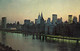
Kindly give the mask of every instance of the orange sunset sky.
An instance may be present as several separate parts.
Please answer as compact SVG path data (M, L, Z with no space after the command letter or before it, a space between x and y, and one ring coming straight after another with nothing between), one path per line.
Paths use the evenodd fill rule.
M3 17L7 17L7 22L12 23L16 21L20 21L20 23L23 23L25 19L31 19L29 20L33 21L38 18L38 14L42 12L43 14L44 19L45 19L46 21L49 16L52 20L52 14L57 14L59 19L61 16L63 18L63 22L64 21L68 20L68 15L78 16L77 17L77 19L80 13L80 0L0 0L0 19Z

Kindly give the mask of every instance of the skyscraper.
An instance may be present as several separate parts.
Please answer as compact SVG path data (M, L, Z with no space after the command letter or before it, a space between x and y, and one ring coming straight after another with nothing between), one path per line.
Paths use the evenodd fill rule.
M72 15L68 15L68 22L70 25L73 21L72 20Z
M24 20L24 24L27 25L31 24L30 23L30 20Z
M38 17L37 24L40 24L40 21L41 17L39 13Z
M47 21L48 24L52 23L49 21L52 19L48 18Z
M57 14L52 14L52 24L56 24L57 22Z
M37 24L38 20L39 19L35 19L35 24Z
M41 12L41 16L40 14L38 15L37 24L43 24L44 22L43 14Z
M41 18L43 18L43 15L41 11Z
M6 27L6 17L2 17L2 28L5 29Z
M57 24L58 24L62 23L62 16L61 18L57 19Z
M73 23L77 23L77 17L75 15L73 18Z
M41 15L40 24L44 24L44 20L42 12Z

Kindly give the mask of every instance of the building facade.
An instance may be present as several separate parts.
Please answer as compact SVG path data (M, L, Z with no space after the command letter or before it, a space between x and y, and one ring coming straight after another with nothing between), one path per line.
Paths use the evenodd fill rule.
M52 24L56 24L57 22L57 14L52 14Z
M75 15L73 18L73 23L77 23L77 17Z
M6 17L2 17L2 25L1 25L3 29L6 29Z
M68 15L68 22L70 25L73 21L72 20L72 15Z
M57 19L57 24L58 24L62 23L62 18L58 18L60 19Z
M51 24L51 21L50 23L51 19L49 17L47 20L47 24Z
M30 20L24 20L24 24L26 25L30 24Z

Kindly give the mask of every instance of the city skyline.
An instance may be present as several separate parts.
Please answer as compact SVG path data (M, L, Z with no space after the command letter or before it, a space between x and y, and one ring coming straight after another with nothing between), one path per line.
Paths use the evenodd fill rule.
M30 0L16 0L18 1L14 0L6 0L8 1L4 0L0 0L0 18L3 17L7 17L9 23L10 22L20 21L20 23L23 23L25 19L30 19L31 21L35 21L36 17L37 19L40 12L41 13L42 11L44 19L47 20L49 18L51 18L52 21L52 14L57 14L59 19L60 18L62 17L64 22L65 21L68 20L68 15L72 15L78 17L76 18L79 18L80 10L79 12L80 8L79 5L80 5L79 1L80 3L80 0L34 0L36 1ZM77 20L80 21L78 19Z

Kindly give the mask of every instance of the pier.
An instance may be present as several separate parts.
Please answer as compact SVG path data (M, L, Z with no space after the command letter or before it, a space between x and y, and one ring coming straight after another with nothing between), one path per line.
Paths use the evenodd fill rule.
M45 41L43 40L47 41L47 40L51 41L55 38L58 39L62 39L71 40L75 40L77 44L78 42L79 44L80 38L75 37L71 37L63 36L52 35L40 34L33 34L33 38L39 39Z

